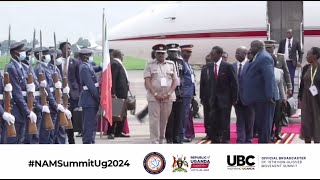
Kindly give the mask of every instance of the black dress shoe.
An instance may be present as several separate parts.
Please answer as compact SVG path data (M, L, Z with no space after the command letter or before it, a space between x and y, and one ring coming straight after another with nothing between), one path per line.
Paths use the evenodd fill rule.
M183 141L184 142L192 142L192 139L188 138L184 138Z
M255 133L253 136L253 138L258 138L258 133Z
M277 140L282 140L282 136L281 138L278 134L276 137Z
M200 140L209 140L209 136L207 134L205 137Z
M127 135L123 133L119 133L121 134L116 134L115 137L130 137L130 135Z
M109 134L107 138L110 139L114 139L115 138L113 134Z
M173 142L173 140L167 139L167 144L172 144Z

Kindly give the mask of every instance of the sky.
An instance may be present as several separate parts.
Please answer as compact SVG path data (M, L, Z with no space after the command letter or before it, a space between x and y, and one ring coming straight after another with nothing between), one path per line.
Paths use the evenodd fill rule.
M64 41L68 38L69 42L74 43L81 37L92 39L99 41L102 33L102 10L104 7L107 18L108 30L125 20L144 11L145 9L164 2L159 1L149 2L144 1L130 2L117 2L113 1L109 2L99 2L95 1L79 2L19 2L6 1L8 2L1 2L0 18L1 20L0 37L0 41L8 39L8 32L9 24L11 24L11 39L20 41L26 39L32 42L33 34L33 30L36 29L36 38L39 39L40 28L42 32L43 46L53 45L53 33L56 32L57 41Z

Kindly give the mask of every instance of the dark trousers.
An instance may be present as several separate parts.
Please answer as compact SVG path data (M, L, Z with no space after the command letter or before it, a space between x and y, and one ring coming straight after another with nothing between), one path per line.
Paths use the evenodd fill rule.
M39 144L40 128L41 128L42 118L42 114L40 113L36 113L37 119L36 126L37 124L37 134L30 135L28 134L29 122L30 120L28 119L26 126L26 128L24 144Z
M112 127L109 122L110 121L106 121L108 122L108 128L107 133L108 135L113 134L116 136L120 135L122 132L123 127L124 125L124 121L126 118L125 116L122 121L113 122L113 123Z
M19 122L15 121L16 137L7 137L7 142L5 143L10 144L22 144L24 143L26 127L26 121L22 122Z
M281 130L281 126L282 126L280 122L282 115L281 108L282 104L278 99L276 102L275 111L273 119L272 129L271 133L272 135L271 137L275 136L276 137L280 135ZM275 126L275 130L274 128Z
M253 107L251 106L245 106L240 102L236 105L235 106L235 110L237 118L236 124L237 130L237 143L252 143L253 133L253 129L255 116Z
M172 110L168 119L166 130L165 137L168 142L180 143L182 140L180 137L181 132L183 129L181 128L183 128L180 116L181 116L182 106L183 104L181 99L180 99L175 102L173 102L172 109Z
M59 114L60 113L56 114L56 120L54 126L55 130L54 131L54 143L57 144L66 144L66 136L65 127L60 126L60 119Z
M294 92L294 80L295 74L296 66L293 65L292 61L286 61L290 75L292 86L292 95Z
M137 114L137 118L141 120L142 119L148 114L148 104L142 111Z
M273 104L270 102L257 102L253 104L253 105L256 117L256 119L255 119L258 126L258 135L259 143L270 143L271 137L271 128L273 120L274 114L275 104Z
M78 100L75 100L69 99L70 104L69 109L72 114L72 116L71 120L74 125L74 121L75 123L74 117L75 117L73 113L73 110L78 107ZM72 129L66 129L65 131L67 135L68 139L68 143L71 144L75 144L74 134L74 130Z
M97 119L98 107L83 107L83 127L82 138L83 144L95 144L95 140L97 128Z
M43 117L43 121L40 126L39 144L54 144L55 140L54 141L55 135L55 129L51 130L46 130L45 127L45 121ZM53 111L50 109L51 114L50 112L50 114L52 119L53 124L55 125L55 124L57 120L57 113Z
M206 101L204 103L203 101L203 106L204 122L205 132L208 136L209 129L208 131L208 126L210 119L210 107L208 102Z
M187 137L186 134L190 135L191 133L190 134L190 129L187 129L191 123L189 120L190 109L192 97L183 97L182 100L182 108L180 112L181 113L180 116L181 120L180 120L182 124L181 125L182 127L180 133L180 139L183 140L185 138L189 138L191 137ZM188 130L189 132L187 132Z
M209 124L210 124L208 129L209 131L209 136L212 142L215 143L229 143L230 141L230 124L231 108L221 108L214 104L211 108Z

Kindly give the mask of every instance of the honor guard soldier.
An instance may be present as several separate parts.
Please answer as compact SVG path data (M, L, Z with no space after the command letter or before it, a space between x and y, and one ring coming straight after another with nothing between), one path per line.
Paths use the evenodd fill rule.
M12 113L15 117L16 121L15 120L16 137L7 137L7 144L22 144L24 141L26 129L26 125L29 119L30 118L33 123L37 123L37 118L36 114L29 110L27 104L27 82L26 80L27 76L27 72L23 68L21 62L23 60L26 58L26 53L24 49L24 44L19 42L11 43L10 50L11 58L10 62L6 66L12 86Z
M183 88L182 86L183 82L184 68L184 63L181 56L179 56L179 45L177 44L166 44L168 56L165 60L171 60L175 64L178 80L177 86L175 90L176 97L176 101L174 103L173 101L172 110L168 120L166 131L166 138L168 143L182 143L183 137L181 138L183 131L183 124L181 116L185 116L182 113L182 106L183 108L182 99Z
M54 130L46 130L45 125L46 124L42 123L40 131L40 144L65 144L66 136L65 138L65 133L61 132L61 129L59 124L58 111L60 111L66 113L66 115L70 113L71 114L69 111L64 108L61 104L57 104L57 103L54 97L54 91L55 87L61 87L61 81L60 84L54 84L53 79L53 74L50 68L49 69L51 58L49 53L49 49L45 47L39 48L41 47L39 47L35 49L35 57L37 58L38 62L34 69L36 76L39 77L39 73L43 73L45 75L45 79L43 82L39 82L40 86L45 88L47 93L47 100L49 103L49 108L53 124L54 124ZM42 57L38 57L40 52L42 52Z
M165 140L165 135L168 118L171 112L172 108L172 102L176 100L175 89L176 88L178 79L175 64L169 60L165 60L165 55L167 47L162 44L157 44L152 48L155 52L155 59L149 62L148 63L145 69L144 75L147 92L148 107L150 123L149 122L150 130L150 136L152 144L163 144Z
M182 45L181 47L180 45L183 61L184 59L183 63L184 71L182 75L182 102L181 121L183 125L183 130L180 135L180 139L184 142L191 142L194 137L194 131L192 115L190 116L192 98L195 96L195 76L191 66L188 61L191 56L192 52L193 45Z
M33 70L30 70L29 66L30 62L31 62L31 67L34 62L34 58L31 55L34 49L30 48L25 48L26 53L27 57L23 60L21 62L23 69L27 72L27 76L29 75L30 71L32 71L31 72L33 76L33 84L27 84L27 92L32 92L34 96L34 112L37 116L37 130L38 130L37 134L28 135L28 124L27 122L24 144L39 144L39 140L40 132L42 121L42 112L49 112L50 114L49 107L47 106L42 106L41 104L40 93L39 91L40 87L37 76L36 75Z
M97 127L97 115L100 103L99 84L95 72L101 71L103 69L99 66L94 68L91 64L93 58L91 49L84 48L79 51L79 59L83 62L80 66L79 74L80 78L80 83L83 89L80 95L79 105L83 110L83 125L82 138L83 144L95 144L95 139Z

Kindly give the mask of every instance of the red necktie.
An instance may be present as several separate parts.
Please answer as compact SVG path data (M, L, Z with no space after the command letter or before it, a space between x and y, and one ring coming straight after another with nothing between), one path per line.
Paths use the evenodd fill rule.
M217 68L217 64L215 62L214 73L214 77L216 81L218 78Z

